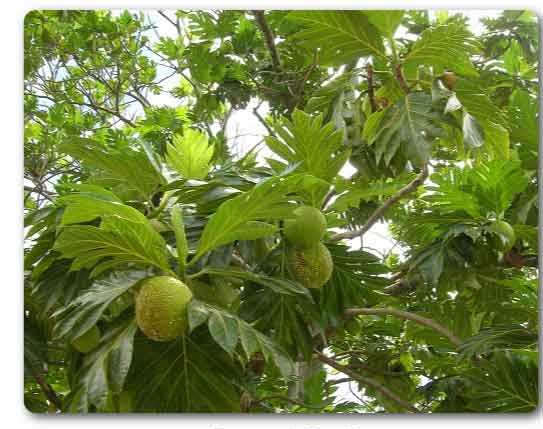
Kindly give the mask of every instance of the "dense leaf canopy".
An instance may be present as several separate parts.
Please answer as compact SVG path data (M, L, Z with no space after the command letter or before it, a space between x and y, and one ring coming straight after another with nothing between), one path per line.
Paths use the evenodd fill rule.
M538 32L536 16L525 11L507 11L483 20L475 33L466 15L420 11L146 11L71 11L32 11L25 17L24 107L25 251L25 405L32 412L262 412L266 413L477 412L524 412L534 410L538 400L537 194L538 130ZM136 323L134 304L142 278L167 275L187 283L195 293L187 309L188 331L173 341L157 342L145 336ZM328 220L323 242L334 261L331 277L322 288L306 287L289 275L287 256L292 245L284 237L284 223L301 204L319 208ZM94 327L100 328L100 343L86 354L75 349L72 342ZM231 125L241 111L254 122L255 135L240 139ZM389 249L383 254L373 245L371 232L376 225L388 230Z

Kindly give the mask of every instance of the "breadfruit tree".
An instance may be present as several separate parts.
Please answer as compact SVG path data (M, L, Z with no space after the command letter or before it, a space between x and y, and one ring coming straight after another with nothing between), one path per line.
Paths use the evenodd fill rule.
M25 18L24 103L25 248L24 252L25 404L32 412L174 412L319 413L532 411L538 403L537 296L538 29L535 15L520 10L496 13L475 27L467 15L416 10L375 11L64 11L31 11ZM253 122L251 136L238 136L234 124Z

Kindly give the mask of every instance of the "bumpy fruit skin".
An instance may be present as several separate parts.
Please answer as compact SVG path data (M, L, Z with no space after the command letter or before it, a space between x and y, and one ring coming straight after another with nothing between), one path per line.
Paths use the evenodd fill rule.
M333 269L333 263L331 255L325 245L319 242L316 246L308 249L303 249L294 247L289 250L287 256L287 266L290 276L295 280L309 288L321 288L330 279Z
M94 349L99 343L101 335L100 331L97 326L93 326L93 327L79 337L72 341L72 345L75 349L81 353L87 353Z
M284 223L284 233L288 241L294 245L301 248L310 248L315 246L323 237L326 229L327 223L323 214L316 208L308 206L300 206L293 211L294 219L286 219Z
M155 341L171 341L185 333L187 326L187 305L192 300L193 295L189 287L182 282L172 277L166 276L158 276L143 280L136 299L136 320L139 328L147 337Z

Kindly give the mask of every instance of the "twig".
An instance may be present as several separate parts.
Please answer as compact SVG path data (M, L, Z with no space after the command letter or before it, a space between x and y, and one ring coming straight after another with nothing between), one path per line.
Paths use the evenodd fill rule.
M258 111L259 106L260 108L260 103L258 106L253 109L253 113L264 127L265 127L269 134L270 135L275 137L275 134L272 128L271 128L260 114Z
M394 195L384 202L382 206L375 210L363 226L359 229L336 234L329 239L332 241L338 241L344 239L350 239L361 236L369 230L383 215L390 207L407 195L415 191L425 180L428 176L428 169L426 163L420 172L414 180L400 190Z
M430 328L446 337L452 344L458 347L462 344L462 340L458 337L449 329L432 319L421 316L416 314L401 310L387 307L388 308L354 308L346 309L343 316L350 317L361 315L372 315L383 316L390 315L395 317L412 321L419 324Z
M179 22L178 20L174 21L165 14L162 10L157 10L158 14L160 15L174 26L179 34L180 34L180 27Z
M354 380L362 384L373 388L388 398L392 400L409 412L418 412L418 409L400 397L385 386L384 386L373 378L362 376L349 368L349 367L341 364L319 352L315 351L321 361L340 372L347 375Z

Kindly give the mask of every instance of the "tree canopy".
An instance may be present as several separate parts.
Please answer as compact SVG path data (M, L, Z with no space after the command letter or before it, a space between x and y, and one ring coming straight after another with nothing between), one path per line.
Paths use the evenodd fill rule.
M360 11L105 11L47 10L27 13L24 26L24 208L25 212L24 319L25 406L33 412L167 412L350 413L529 412L538 404L538 28L536 16L527 11L507 11L483 20L476 34L464 14L418 10ZM194 295L186 308L187 332L172 341L153 341L138 328L135 305L142 282L162 275L188 284ZM320 209L327 222L318 257L296 248L285 237L285 222L294 222L300 205ZM262 135L249 137L241 148L229 125L237 111L250 113ZM377 224L387 226L391 245L385 254L374 248L368 234ZM323 287L314 287L328 253L334 268Z

